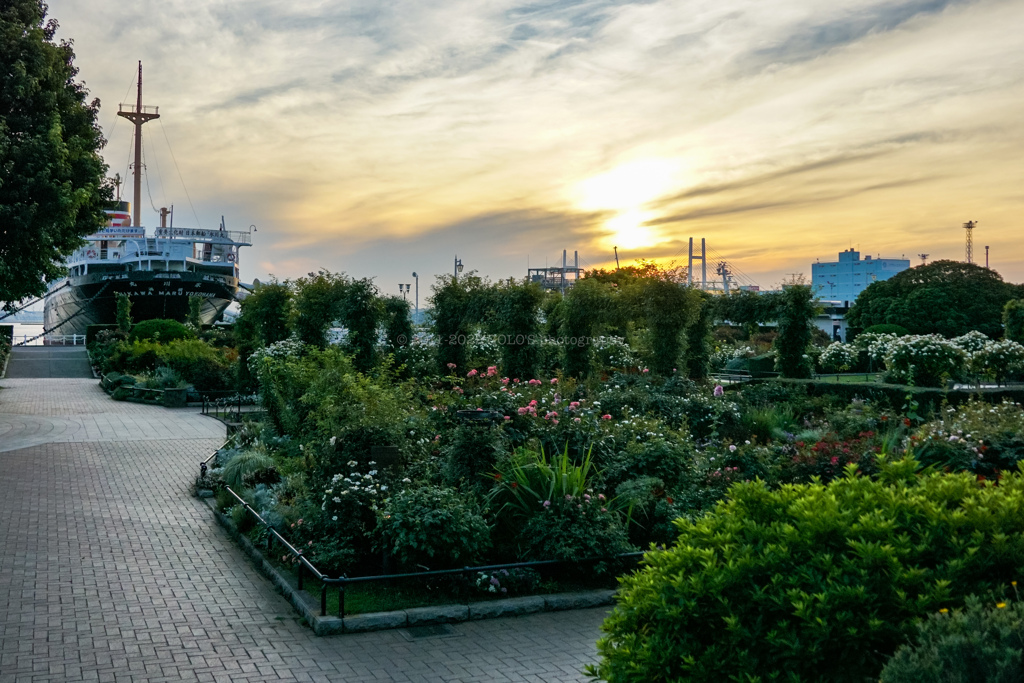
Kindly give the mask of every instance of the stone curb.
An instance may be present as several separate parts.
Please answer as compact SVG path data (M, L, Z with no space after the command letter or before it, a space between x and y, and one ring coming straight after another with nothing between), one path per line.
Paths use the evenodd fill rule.
M319 616L320 605L308 592L298 590L295 579L283 575L273 566L245 535L238 532L232 520L217 510L215 499L209 498L204 501L212 510L217 521L242 548L256 566L289 601L310 626L316 636L374 631L427 625L519 616L542 612L594 608L613 604L616 591L612 589L520 597L458 605L439 605L386 612L370 613L348 616L343 619L335 616Z

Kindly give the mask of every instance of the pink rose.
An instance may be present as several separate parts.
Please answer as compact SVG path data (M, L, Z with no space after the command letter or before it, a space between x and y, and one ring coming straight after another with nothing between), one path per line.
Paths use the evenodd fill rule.
M467 373L467 377L475 377L478 373L477 369L472 369Z
M553 385L558 383L558 378L552 378L549 383Z
M601 419L606 420L611 420L612 418L612 416L610 414L606 414L601 416Z

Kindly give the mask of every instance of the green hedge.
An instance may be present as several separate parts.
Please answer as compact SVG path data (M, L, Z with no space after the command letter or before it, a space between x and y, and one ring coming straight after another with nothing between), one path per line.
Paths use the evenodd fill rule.
M13 325L0 325L0 340L5 340L9 346L10 345L13 344Z
M781 379L774 380L775 382L805 385L809 396L838 396L848 399L859 398L878 402L898 410L906 404L906 398L909 393L918 404L918 411L922 416L932 413L945 402L952 406L960 405L975 397L993 403L999 403L1005 400L1024 404L1024 389L1007 387L964 390L956 390L870 382L842 383L819 380Z
M612 682L690 681L695 682L819 681L846 682L877 680L886 661L914 630L916 621L932 613L964 604L966 596L1000 593L1024 572L1024 473L1005 474L997 487L968 474L916 473L918 462L910 459L892 463L881 461L878 480L851 474L825 485L817 482L769 490L759 481L732 485L727 499L696 521L678 520L679 537L676 547L648 552L641 570L622 579L617 606L603 626L606 635L597 643L602 662L590 672Z

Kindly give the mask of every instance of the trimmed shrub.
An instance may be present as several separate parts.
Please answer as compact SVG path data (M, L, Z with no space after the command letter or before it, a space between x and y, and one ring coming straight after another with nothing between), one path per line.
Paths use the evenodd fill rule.
M194 338L193 333L183 324L174 320L164 319L152 319L139 322L134 326L129 334L129 341L152 340L165 344L174 340Z
M409 567L419 565L436 569L469 565L482 556L491 546L490 531L476 503L459 494L455 489L428 486L422 488L406 490L388 499L379 518L378 527L385 549L402 564Z
M999 602L995 605L985 605L977 597L968 598L966 609L934 614L919 626L913 643L901 648L881 672L881 683L931 683L937 681L948 683L1024 683L1024 669L1022 665L1022 651L1024 647L1024 604Z
M700 519L676 521L680 533L676 547L648 553L642 570L623 579L617 607L602 628L608 634L597 643L603 661L590 672L610 681L861 681L878 676L887 659L911 633L915 621L942 608L960 605L968 594L988 594L1017 578L1024 564L1024 473L1004 476L998 487L967 474L915 473L919 465L912 458L890 463L880 459L878 479L856 476L851 465L845 477L826 484L787 485L772 491L759 481L733 484L726 499Z

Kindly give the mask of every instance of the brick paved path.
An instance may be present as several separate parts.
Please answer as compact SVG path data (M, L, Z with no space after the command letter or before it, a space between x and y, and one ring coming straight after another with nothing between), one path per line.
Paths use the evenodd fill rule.
M91 382L59 380L2 381L0 392L0 665L0 683L12 681L583 681L579 671L592 657L603 610L566 612L454 625L454 636L411 640L406 632L396 631L318 638L297 622L294 611L253 568L187 489L199 460L219 444L220 424L186 411L112 402ZM27 416L43 427L49 421L65 426L51 441L37 429L33 445L12 450L2 448L10 434L23 434ZM178 431L175 438L145 439L147 429Z

